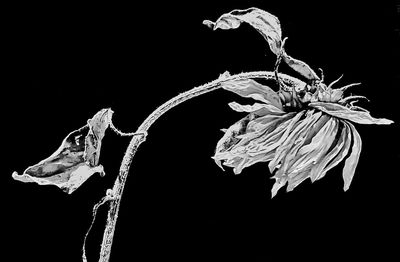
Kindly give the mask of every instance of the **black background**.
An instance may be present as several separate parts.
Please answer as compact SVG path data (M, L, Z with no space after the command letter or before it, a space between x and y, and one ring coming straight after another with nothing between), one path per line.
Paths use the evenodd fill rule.
M204 19L216 20L221 14L238 8L259 7L279 17L284 35L289 37L286 47L289 54L306 62L315 69L319 67L324 69L327 84L344 73L342 83L363 82L352 91L369 97L372 102L363 104L373 116L390 118L397 123L390 126L356 126L363 140L362 154L350 190L344 193L340 165L315 184L307 181L290 193L281 190L274 199L270 199L271 180L265 164L258 164L246 169L236 177L231 170L221 171L210 158L222 133L219 129L228 127L243 116L230 110L227 103L239 98L221 90L194 99L175 108L158 120L135 156L121 205L112 252L111 261L152 261L165 260L192 261L201 257L206 261L230 261L232 255L244 261L275 261L275 257L316 258L347 257L349 253L362 256L398 256L395 245L398 234L398 164L400 160L398 93L400 76L399 69L399 7L391 1L322 1L315 3L304 1L189 1L185 3L144 1L140 3L122 4L100 3L77 5L68 3L19 5L4 9L7 16L4 23L6 48L2 51L7 55L5 77L12 80L3 86L3 156L2 186L4 195L2 208L4 249L10 255L1 261L80 261L82 240L90 221L92 207L112 186L129 139L119 137L108 130L103 142L101 162L105 167L106 177L95 175L70 196L55 187L20 183L11 179L12 170L20 172L50 155L69 132L80 127L100 109L110 107L114 110L114 125L125 131L133 131L160 104L179 93L215 79L226 70L232 73L272 69L275 60L263 38L247 24L236 30L214 32L201 24ZM97 261L106 211L103 207L89 239L88 254L89 261ZM282 71L296 75L283 66Z

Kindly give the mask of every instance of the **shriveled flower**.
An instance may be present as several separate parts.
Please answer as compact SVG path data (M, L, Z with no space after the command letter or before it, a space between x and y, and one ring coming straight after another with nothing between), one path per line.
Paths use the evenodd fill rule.
M352 123L365 124L392 124L391 120L374 118L364 109L353 105L354 100L365 97L357 96L343 97L344 91L356 83L337 89L331 88L338 80L327 86L322 81L307 64L299 60L294 59L286 54L281 37L280 24L276 17L264 11L254 8L243 10L235 10L220 17L215 23L208 21L204 23L215 29L219 28L228 29L237 28L241 22L247 22L258 30L268 42L273 53L277 55L277 65L282 60L309 81L303 85L287 85L279 79L279 75L276 71L277 81L281 89L276 92L267 86L261 84L252 79L230 81L226 81L221 84L222 88L235 93L243 97L252 98L258 101L252 105L241 105L235 102L228 104L234 111L249 113L226 130L224 135L217 145L214 159L219 166L225 165L233 168L234 174L239 174L245 168L259 162L269 162L268 166L271 173L276 181L272 189L272 197L276 195L277 191L287 183L287 191L291 191L304 180L309 178L313 181L320 179L331 169L345 159L345 165L343 170L344 190L348 189L352 181L359 158L362 145L360 136Z
M54 185L60 188L69 194L75 190L91 176L95 173L100 173L101 177L105 174L102 165L99 165L99 161L101 145L105 132L109 125L113 113L111 109L103 109L96 114L92 119L88 120L86 125L70 133L63 141L60 147L49 157L41 161L37 164L29 167L19 176L16 171L12 175L13 179L25 182L35 182L41 185Z

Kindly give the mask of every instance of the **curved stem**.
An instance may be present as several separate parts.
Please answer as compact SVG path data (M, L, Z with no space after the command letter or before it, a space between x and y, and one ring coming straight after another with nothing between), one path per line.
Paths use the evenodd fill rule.
M135 133L139 135L133 136L123 158L118 175L113 187L110 199L110 205L107 218L107 222L103 237L100 254L99 262L108 262L110 257L111 248L122 195L129 170L132 160L140 144L145 141L146 135L148 130L157 119L169 110L181 103L190 99L217 89L221 87L221 83L226 81L246 79L255 78L274 79L275 75L274 72L269 72L262 71L256 72L243 73L230 76L222 76L218 79L180 94L169 100L163 104L147 117L137 130ZM283 74L279 74L282 79L291 86L304 85L303 82L293 77Z

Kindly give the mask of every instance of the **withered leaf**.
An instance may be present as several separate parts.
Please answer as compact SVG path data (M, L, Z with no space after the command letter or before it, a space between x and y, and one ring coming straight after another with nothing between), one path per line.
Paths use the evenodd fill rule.
M288 55L287 54L284 50L282 53L282 57L286 64L288 65L294 70L300 74L304 77L309 80L320 80L320 79L316 73L311 68L309 65L302 61L297 59L295 59Z
M29 167L19 176L15 171L12 175L13 179L23 182L35 182L41 185L54 185L60 188L69 194L75 190L91 176L95 173L99 173L104 176L104 171L102 166L98 164L100 155L101 143L113 113L111 109L103 109L96 114L92 119L88 120L87 124L81 128L70 133L63 141L60 147L49 157L41 161L37 164Z
M224 30L231 29L235 29L239 27L242 22L248 23L258 31L267 41L269 45L272 52L277 55L280 53L282 44L281 35L282 35L281 30L280 23L277 17L263 10L254 7L243 10L234 10L219 17L216 22L213 22L208 20L204 20L203 23L204 24L215 30L219 28Z

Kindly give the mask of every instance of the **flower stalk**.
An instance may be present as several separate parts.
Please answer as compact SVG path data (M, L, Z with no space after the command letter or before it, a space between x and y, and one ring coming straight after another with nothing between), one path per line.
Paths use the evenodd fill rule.
M126 181L133 158L139 147L145 140L149 129L154 122L165 113L179 104L196 97L218 89L221 87L221 83L228 81L233 81L257 78L270 79L275 79L275 72L259 71L255 72L242 73L230 76L228 73L223 74L217 79L211 82L192 89L176 96L166 102L160 106L147 117L139 127L132 138L126 151L121 164L118 176L111 191L108 191L109 208L107 218L107 222L104 233L101 248L99 262L109 262L111 250L121 199ZM298 86L303 86L306 84L298 79L285 74L279 74L280 79L288 85L293 87Z

